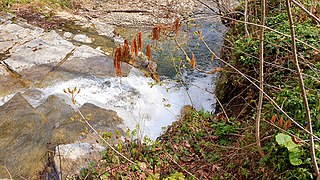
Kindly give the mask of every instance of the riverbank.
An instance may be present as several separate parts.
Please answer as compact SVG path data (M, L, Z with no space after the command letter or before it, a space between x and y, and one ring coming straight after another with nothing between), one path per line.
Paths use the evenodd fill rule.
M259 83L261 79L259 67L261 55L259 33L261 29L258 24L261 24L260 15L256 4L249 1L247 9L249 13L247 20L243 15L228 17L230 31L225 35L226 40L222 52L221 58L228 63L224 65L222 73L217 84L216 93L230 119L234 122L240 123L239 127L244 129L241 139L242 147L234 158L239 161L231 161L237 171L234 175L238 178L254 179L258 178L273 179L279 178L288 179L294 178L303 179L316 179L315 168L311 160L310 145L306 131L308 122L306 116L305 103L303 103L303 94L299 86L299 73L295 64L291 38L289 21L286 7L281 5L280 1L269 4L266 8L266 26L264 36L264 69L264 81L263 85L264 91L262 110L259 126L260 141L262 149L258 148L256 143L257 131L256 121L258 109ZM292 5L292 10L295 32L297 56L306 91L313 130L314 135L318 136L320 132L319 119L320 110L319 105L320 101L319 96L319 75L320 69L319 58L320 48L319 43L320 39L319 25L315 19L309 16L297 6ZM307 4L303 0L302 5L306 7L319 19L318 10L319 6L315 3ZM319 142L315 139L315 146L316 158L319 159ZM292 144L295 150L291 149L280 140L282 136L286 137L285 143ZM243 3L236 10L245 13L245 7ZM246 20L251 24L244 24Z
M15 15L5 14L1 19L1 53L1 73L0 80L3 84L1 92L1 123L0 127L4 133L0 136L2 145L0 163L1 164L0 177L5 178L10 176L15 177L33 178L51 176L59 176L59 172L72 174L89 164L90 158L95 159L99 155L98 151L106 148L98 144L99 139L93 137L93 131L85 127L83 120L74 110L78 109L83 112L86 119L102 134L106 132L123 135L126 128L139 130L139 139L147 134L149 138L155 139L163 131L162 127L166 127L178 119L182 107L187 104L192 104L199 109L212 110L214 102L212 94L215 75L202 75L189 71L186 77L183 81L176 82L167 78L160 84L156 84L150 78L146 78L139 70L123 65L124 78L116 78L113 66L113 61L110 57L115 46L123 41L114 30L114 25L103 23L100 17L88 17L84 14L80 15L63 9L61 3L57 9L62 11L52 11L52 6L45 4L28 4L22 1L17 4L6 4ZM86 157L92 154L96 157ZM132 12L125 15L132 16ZM70 164L65 162L75 162Z

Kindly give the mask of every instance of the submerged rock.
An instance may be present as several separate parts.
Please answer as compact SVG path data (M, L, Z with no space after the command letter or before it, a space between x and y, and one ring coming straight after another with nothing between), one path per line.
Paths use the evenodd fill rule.
M92 42L91 38L83 34L76 34L73 38L73 40L84 43L92 43Z
M45 102L36 108L31 106L21 93L17 93L13 98L0 107L0 164L6 167L14 179L22 177L28 179L37 179L42 178L47 175L43 171L46 167L50 158L49 153L54 151L55 147L60 144L69 144L81 139L86 139L90 142L90 138L80 134L86 131L87 126L84 122L79 120L77 113L75 113L72 107L68 105L63 99L55 95L49 96ZM115 131L117 125L122 122L114 111L102 109L92 104L86 104L80 109L87 118L89 113L92 114L89 121L93 126L102 131ZM9 176L4 168L0 168L0 178L9 178Z

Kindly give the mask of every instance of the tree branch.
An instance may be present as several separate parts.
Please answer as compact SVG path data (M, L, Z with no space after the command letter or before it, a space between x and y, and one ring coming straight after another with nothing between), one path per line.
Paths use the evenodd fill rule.
M258 104L256 121L255 126L256 130L255 134L258 151L262 158L263 156L264 158L264 153L261 147L260 136L260 126L261 112L263 100L263 96L264 84L263 86L264 80L264 31L266 10L265 5L266 7L266 0L261 0L261 25L262 25L260 29L260 63L259 67L260 71L259 78L259 86L261 90L260 92L259 90L259 97Z
M312 18L320 24L320 19L313 14L304 7L299 3L297 1L293 0L291 0L292 2L306 13Z
M294 25L291 10L290 4L290 0L286 0L286 2L288 17L290 25L291 36L292 44L292 50L294 61L297 71L300 84L301 93L303 98L304 105L306 113L306 117L308 122L308 126L307 127L310 133L312 133L312 124L311 115L308 103L308 101L304 84L304 82L299 65L297 53L296 43ZM316 159L314 143L314 138L311 134L309 137L310 141L310 152L315 172L318 178L319 178L319 172L318 165Z

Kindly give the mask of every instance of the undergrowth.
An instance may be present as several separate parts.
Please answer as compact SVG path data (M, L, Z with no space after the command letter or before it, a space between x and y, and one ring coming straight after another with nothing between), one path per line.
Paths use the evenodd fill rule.
M279 178L289 179L293 178L302 179L311 179L315 177L314 171L311 162L308 141L308 134L296 126L275 108L272 103L265 99L263 103L261 130L261 137L272 137L267 141L262 142L262 147L266 155L260 162L263 172L263 176L270 179ZM302 97L300 91L299 84L291 50L291 41L290 37L286 37L274 31L266 30L264 38L265 38L265 92L291 117L304 127L308 126ZM320 136L320 80L319 76L320 68L320 57L319 53L320 45L320 26L297 7L293 6L293 11L295 24L296 38L308 44L308 46L300 42L297 43L298 58L303 74L313 125L314 134ZM236 121L253 125L257 109L258 91L254 86L226 65L225 70L222 74L217 87L217 91L218 96L224 103L225 108L230 116L235 117ZM242 72L247 75L258 84L259 73L259 29L255 26L248 26L250 36L245 35L244 27L243 23L237 22L232 22L226 38L222 59L226 60ZM290 28L285 8L285 1L279 0L272 2L268 2L266 25L282 33L290 35ZM275 136L280 133L284 133L288 134L299 148L299 152L295 155L301 160L301 163L292 163L290 153L288 149L277 142ZM314 9L314 14L319 7L319 3L306 1L301 2L309 9ZM255 23L260 24L258 10L249 15L249 21ZM259 2L249 2L249 11L260 6ZM320 153L318 149L319 142L316 142L316 156L320 159ZM244 6L240 5L237 10L244 12ZM238 17L238 20L244 20L244 17ZM247 157L251 157L248 153ZM252 150L255 150L254 145Z
M247 144L253 137L251 134L252 129L243 124L233 121L226 123L224 118L220 115L212 115L208 112L198 111L188 107L182 117L165 131L166 132L155 141L152 141L146 137L141 142L137 137L137 129L127 132L123 142L119 135L105 132L103 136L106 140L116 142L114 146L118 151L136 163L130 164L124 159L120 157L112 150L108 148L102 152L102 160L98 162L91 162L87 167L82 169L77 179L236 179L240 177L244 177L249 178L253 174L249 174L258 163L256 156L256 152L247 152L252 145ZM252 158L246 159L243 154L251 153ZM248 134L248 136L243 135Z

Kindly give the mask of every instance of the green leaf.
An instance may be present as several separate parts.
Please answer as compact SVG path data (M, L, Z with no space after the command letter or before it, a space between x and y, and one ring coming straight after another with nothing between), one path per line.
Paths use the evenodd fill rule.
M281 146L283 146L287 148L289 152L299 152L298 145L293 142L291 137L288 135L281 133L280 133L276 135L276 139L277 143Z
M276 136L276 142L281 146L285 146L286 148L287 142L291 140L292 141L290 136L282 133L278 133Z
M297 166L302 164L302 160L298 158L300 158L300 153L298 152L291 152L289 155L289 159L291 164Z

